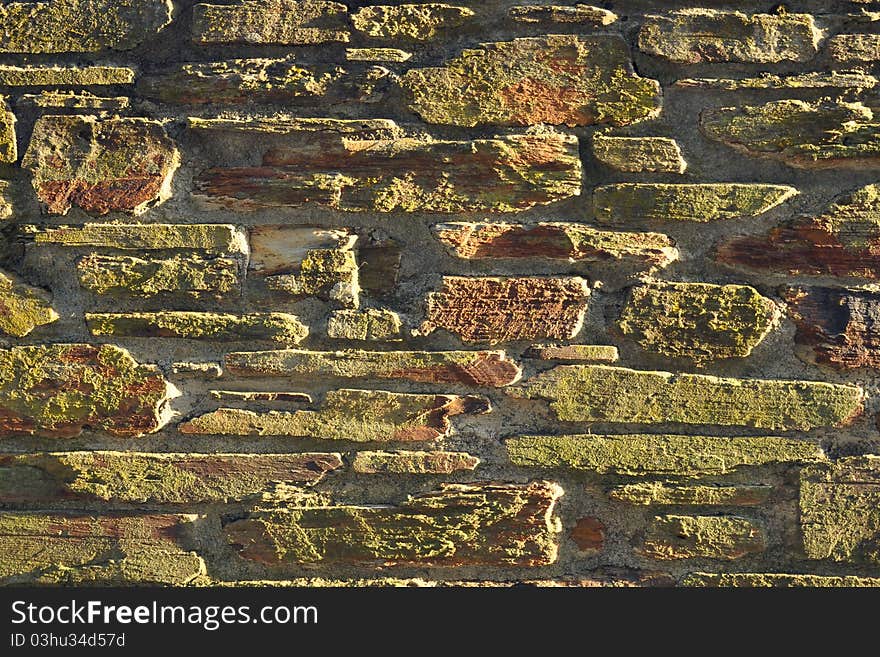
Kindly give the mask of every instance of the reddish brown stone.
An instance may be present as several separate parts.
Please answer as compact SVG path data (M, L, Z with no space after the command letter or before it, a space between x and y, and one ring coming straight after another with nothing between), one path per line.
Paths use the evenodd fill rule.
M715 259L730 266L756 270L765 270L794 275L837 276L875 280L880 278L880 187L870 185L838 199L822 215L815 217L801 217L783 226L773 228L763 235L736 237L719 245Z
M170 193L171 178L179 163L178 151L159 122L133 118L117 118L102 120L92 116L44 116L37 120L29 147L21 165L32 172L34 189L51 214L65 214L75 205L89 212L101 215L114 211L141 212L151 202L164 200Z
M526 484L483 484L443 485L440 490L416 496L398 506L364 506L286 507L256 511L246 518L226 525L225 532L229 541L242 557L269 566L282 566L356 564L378 567L385 565L456 566L535 566L552 564L557 558L557 522L553 517L555 501L563 492L555 483L539 481Z
M795 339L798 344L808 346L812 362L842 369L866 367L880 368L880 293L853 289L817 287L787 287L780 292L789 305L789 312L797 327Z
M605 537L605 525L598 518L590 517L585 517L578 520L571 532L571 537L578 547L581 552L590 553L598 553L603 549Z
M426 304L426 319L419 330L425 334L441 328L459 336L463 341L496 343L508 341L538 339L570 339L580 331L590 291L586 280L577 277L553 278L492 278L444 277L442 290L429 294Z

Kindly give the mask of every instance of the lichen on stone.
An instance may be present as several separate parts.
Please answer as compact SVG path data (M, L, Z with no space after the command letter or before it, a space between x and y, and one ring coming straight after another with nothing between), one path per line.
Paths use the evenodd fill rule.
M481 125L530 125L542 123L573 126L603 123L625 125L655 117L660 111L660 87L656 81L640 77L633 72L627 45L621 37L614 35L579 36L571 35L550 35L545 37L522 38L511 41L482 44L479 49L469 49L440 67L411 69L402 77L402 85L409 95L411 108L427 122L466 127Z
M639 552L646 557L658 560L668 560L702 558L722 560L735 560L749 555L763 552L766 547L766 536L763 528L750 519L732 516L700 516L667 515L655 517L648 525L645 538Z
M648 281L632 288L617 323L618 328L622 334L636 341L643 349L669 357L685 357L699 364L719 359L745 357L765 338L780 315L773 301L761 295L752 287L740 285L716 285L705 283L685 283L661 281Z
M244 233L234 225L226 224L101 223L94 222L82 225L53 226L23 225L19 227L22 234L33 239L37 244L54 245L68 247L98 247L123 250L202 250L212 254L248 254L248 244Z
M15 126L16 120L15 116L9 107L4 96L0 95L0 165L14 163L18 158L17 142Z
M640 173L684 173L687 166L677 142L673 139L664 137L625 137L613 136L597 133L592 138L593 153L597 160L618 171Z
M244 0L233 5L196 4L193 9L193 40L198 44L310 45L337 42L346 42L350 39L347 27L347 8L344 4L322 0Z
M327 332L328 337L336 339L367 341L394 341L402 339L402 327L401 320L398 314L388 309L377 309L369 308L362 310L344 310L334 311L328 319Z
M439 34L461 26L474 16L474 11L465 7L439 3L421 3L419 4L384 5L373 5L360 8L351 17L354 28L368 37L378 39L394 39L419 42L432 40Z
M37 327L54 322L60 317L51 306L51 296L42 290L22 284L0 270L0 332L19 338L27 335Z
M657 481L629 484L613 488L608 495L613 499L631 504L649 506L659 505L718 506L756 506L766 503L774 489L767 485L679 485Z

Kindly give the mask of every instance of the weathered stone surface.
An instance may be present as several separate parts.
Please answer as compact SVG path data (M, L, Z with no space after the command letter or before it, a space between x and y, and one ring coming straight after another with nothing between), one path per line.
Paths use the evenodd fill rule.
M117 112L127 110L131 100L127 97L106 97L96 96L87 92L80 93L57 91L45 91L38 94L25 94L19 97L16 107L35 108L42 110L55 109L90 110L100 112Z
M13 212L12 204L7 197L7 191L9 188L8 182L0 180L0 221L5 220L12 216Z
M562 489L554 483L538 481L527 484L445 484L437 491L418 495L395 507L334 506L311 508L286 508L252 513L248 518L230 523L224 528L228 539L243 558L271 566L290 564L330 565L347 563L368 565L495 566L535 566L551 564L556 561L558 522L553 515L556 499L562 495Z
M480 580L427 580L420 578L405 578L379 577L363 579L333 579L325 577L313 577L288 579L224 581L212 581L209 585L224 587L295 587L348 588L381 587L433 588L444 587L467 588L509 588L513 587L568 588L635 587L656 586L667 587L675 585L675 581L669 574L655 571L639 571L611 569L595 571L588 577L568 577L552 579Z
M838 276L874 280L880 277L880 258L876 255L880 249L880 186L870 185L840 197L819 217L801 217L782 226L771 228L765 235L734 237L719 246L715 256L718 261L733 267L757 270L766 270L795 275Z
M156 312L108 313L86 313L85 320L92 335L126 337L165 337L220 341L269 341L285 344L297 344L307 337L309 330L295 315L284 313L256 313L241 315L205 312L177 311L161 311Z
M827 99L811 102L794 99L785 99L758 105L748 105L707 109L701 113L701 129L706 136L729 146L748 155L775 159L797 168L822 168L848 166L861 168L880 164L880 121L875 120L873 110L859 102L846 102Z
M512 463L523 466L563 467L600 473L637 476L642 475L659 475L695 477L726 474L745 466L806 463L825 459L820 445L809 441L780 437L719 437L661 434L519 436L506 440L507 451Z
M359 283L362 290L366 295L374 299L394 298L397 292L400 276L400 270L404 248L401 242L389 237L381 231L366 231L359 236L356 247L359 270Z
M298 392L274 391L241 391L219 390L209 390L210 394L213 399L230 402L276 402L306 404L311 404L313 400L309 394Z
M172 373L181 376L196 376L210 379L215 378L219 378L223 373L221 364L216 362L204 362L178 361L172 363Z
M385 309L366 309L361 311L357 310L342 310L333 312L328 319L327 334L329 338L368 341L393 341L402 339L402 327L399 315L392 311Z
M749 519L732 516L695 516L668 515L656 516L648 526L644 542L639 551L644 556L658 560L669 560L699 558L726 560L735 560L749 555L763 552L766 546L766 538L762 528Z
M682 586L697 587L735 587L754 588L759 587L796 588L839 587L847 588L862 587L880 587L880 578L852 576L833 576L806 574L768 573L715 573L697 572L686 575L682 581Z
M0 45L1 53L40 53L95 52L110 50L129 50L152 38L171 21L172 3L166 0L53 0L44 2L13 2L0 5L0 32L4 37Z
M516 39L512 41L481 44L480 49L468 49L441 67L411 69L402 77L402 85L409 95L411 108L427 122L470 127L481 125L530 125L542 123L573 126L600 124L627 125L659 115L661 100L659 84L654 80L640 77L633 72L628 46L621 37L614 35L550 35L544 37ZM476 78L485 82L478 85L472 83Z
M335 65L321 65L298 66L292 57L273 59L237 59L204 63L198 62L176 64L155 74L139 78L137 91L144 96L166 102L195 105L225 103L272 103L299 104L319 101L327 98L329 93L346 75L345 70Z
M352 61L375 62L385 62L400 63L408 61L412 57L412 53L400 49L390 48L348 48L346 51L346 61Z
M590 290L586 280L578 277L542 278L483 278L446 276L440 291L432 292L426 300L426 318L419 330L423 335L443 328L467 342L486 342L490 344L519 340L542 339L571 339L581 330Z
M822 33L815 25L813 17L807 14L783 13L776 15L755 13L749 14L702 8L689 8L646 17L639 33L638 44L642 51L684 64L707 62L775 63L785 61L805 62L813 58L817 52Z
M248 266L256 277L299 272L302 263L312 251L351 250L354 246L356 237L345 230L305 226L277 225L261 225L250 228L249 237L251 253Z
M485 413L491 411L488 400L481 397L448 395L414 394L367 390L340 389L328 391L323 409L316 411L299 410L291 412L273 411L262 413L246 410L222 408L195 418L180 425L179 429L183 434L258 436L281 436L362 442L395 442L430 441L446 436L451 428L450 417L462 414Z
M77 269L81 286L97 294L141 298L166 297L180 297L186 299L218 299L240 293L239 262L230 258L217 258L209 259L194 255L179 255L168 258L146 258L90 254L77 261Z
M307 252L296 273L277 274L265 277L268 289L296 297L315 296L335 301L344 306L356 308L359 304L359 296L358 267L355 252L349 249L314 249Z
M874 34L841 34L830 38L827 43L827 48L832 59L842 62L875 62L880 60L880 35Z
M103 585L112 584L143 585L184 585L206 573L205 563L197 554L181 547L187 527L199 518L194 515L101 515L26 513L0 513L0 585L23 584Z
M811 466L801 471L800 500L800 517L804 548L807 558L822 559L855 563L880 564L880 457L872 455L839 459L833 463Z
M777 75L765 73L757 77L741 78L689 78L677 80L674 86L715 89L729 91L736 91L752 89L844 89L848 88L865 89L876 87L878 81L876 77L861 71L819 71L788 75Z
M600 230L581 224L557 222L542 222L532 225L504 223L479 223L455 222L434 225L433 229L438 239L460 258L474 259L529 258L546 258L570 261L611 262L629 265L652 271L666 266L678 258L678 251L670 237L657 233L637 233Z
M26 336L37 327L55 322L59 317L51 306L51 296L42 290L25 285L0 270L0 333L20 338Z
M339 146L314 154L310 151L279 149L265 153L262 167L217 168L207 170L197 178L195 196L206 205L225 207L240 211L283 206L296 207L312 203L344 211L457 213L468 212L512 212L559 201L580 194L581 168L576 137L554 133L541 134L512 135L469 141L442 141L408 138L366 141L340 140Z
M842 369L865 367L880 368L880 293L854 289L814 287L789 287L783 290L783 296L788 304L789 312L797 327L795 341L810 348L810 361Z
M571 537L582 554L593 555L601 552L604 546L606 528L603 522L597 518L591 517L585 517L578 520L571 532Z
M375 5L363 7L351 15L353 27L358 31L371 38L413 41L431 41L441 34L466 24L474 15L473 10L463 7L440 3L421 3L419 4L385 5Z
M669 357L684 357L701 364L714 360L747 356L766 336L780 315L773 301L761 295L751 286L657 281L649 281L632 288L616 325L621 333L639 344L643 349Z
M620 358L617 347L606 345L588 345L576 344L574 345L533 345L526 351L526 357L547 360L607 362L615 362Z
M196 4L193 10L193 40L199 44L312 45L332 42L346 42L350 39L347 27L347 7L343 4L321 0L246 0L232 5Z
M125 503L181 504L207 502L223 502L257 497L277 483L302 485L317 483L329 472L343 467L341 455L333 453L266 454L199 454L80 451L0 456L0 499L4 502L37 501L52 501L59 499L96 500Z
M137 118L117 118L101 120L93 116L43 116L37 120L31 141L21 165L33 173L33 185L38 197L52 214L65 214L75 205L89 212L102 215L114 211L142 212L153 202L161 202L170 196L172 176L179 165L179 152L159 122Z
M132 84L135 79L135 70L129 67L101 65L87 66L22 66L0 65L0 86L54 87L124 85Z
M157 431L167 422L166 402L176 392L154 366L140 365L123 349L109 345L94 346L85 344L56 344L50 345L14 347L0 352L0 436L33 435L48 437L75 437L87 427L122 437L134 437Z
M674 139L663 137L626 137L608 136L597 132L592 139L593 153L597 160L616 170L625 172L666 173L683 173L687 166L677 143Z
M524 23L555 24L573 24L600 27L610 25L618 20L618 16L611 11L590 5L578 4L573 6L563 5L529 5L512 7L509 11L509 16L515 21Z
M10 164L15 162L18 158L17 141L15 127L16 119L4 97L0 94L0 164Z
M69 247L85 247L108 248L123 250L201 250L214 254L245 254L249 251L246 237L236 226L227 224L163 224L89 223L84 225L45 227L47 226L26 225L19 227L23 234L32 237L37 244L53 245Z
M224 364L227 372L234 376L257 377L327 376L341 378L395 378L426 383L455 383L478 386L502 387L516 382L522 376L519 366L507 357L504 351L364 351L358 350L336 351L281 350L257 352L233 352L226 355Z
M464 452L428 451L361 451L356 453L351 463L351 467L354 472L366 474L450 474L460 471L474 471L481 460Z
M810 381L723 378L705 375L642 371L603 365L560 365L508 390L508 394L520 397L548 399L559 420L577 422L678 423L752 427L780 430L807 429L824 426L844 426L862 413L863 390L856 386Z
M675 222L679 221L708 222L758 216L779 205L797 194L797 190L789 186L779 185L727 183L683 184L621 183L596 187L593 194L593 205L596 218L600 223L623 226L645 222Z
M770 485L678 485L655 481L643 483L629 484L613 488L608 495L615 500L637 505L732 506L756 506L766 503L774 489Z

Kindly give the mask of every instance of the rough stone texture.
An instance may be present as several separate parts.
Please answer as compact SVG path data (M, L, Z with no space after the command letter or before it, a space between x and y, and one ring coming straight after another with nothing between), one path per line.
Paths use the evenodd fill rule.
M880 457L873 455L846 458L821 466L812 466L802 471L800 490L800 516L804 550L808 558L845 562L870 564L875 567L880 563Z
M590 291L586 280L577 277L561 278L490 278L444 277L443 286L439 291L431 293L426 300L426 318L419 331L425 335L437 329L443 329L458 336L465 342L494 344L512 341L538 339L571 339L580 331Z
M0 513L0 585L28 584L93 585L123 584L132 585L184 585L205 574L206 568L200 556L181 547L187 528L199 518L193 515L81 515Z
M440 67L412 69L402 77L402 86L410 94L412 110L429 123L445 124L469 127L480 125L531 125L540 123L574 126L600 124L625 125L655 117L660 109L660 91L657 81L640 77L633 72L627 45L618 35L579 36L571 35L552 35L546 37L517 39L512 41L482 44L479 49L469 49ZM471 78L485 80L489 84L470 85Z
M306 411L258 413L254 411L224 408L193 419L180 426L180 432L187 434L214 435L237 435L307 437L329 440L346 440L356 442L395 442L430 441L446 436L451 428L450 417L462 414L485 413L490 411L489 402L484 398L472 396L428 395L345 389L328 391L324 405L320 411Z
M640 50L683 64L694 64L704 62L727 62L772 63L787 61L805 62L813 58L817 52L821 34L811 15L784 12L778 15L741 13L702 8L673 11L663 15L648 15L640 30L638 41Z
M243 558L271 566L306 564L325 566L349 563L375 566L407 564L449 567L466 565L523 566L547 565L556 561L558 524L553 515L555 503L563 491L551 482L533 482L525 485L507 484L444 485L438 491L421 494L395 507L332 506L309 508L290 507L253 513L250 517L229 524L224 528L229 541Z
M21 283L0 270L0 334L9 335L20 338L29 334L37 327L55 322L59 317L51 306L51 297L44 291Z
M725 560L735 560L753 554L761 553L765 548L766 538L762 528L749 519L730 516L691 516L668 515L655 517L647 528L645 540L639 552L645 556L657 560L668 560L702 558Z
M402 339L400 317L392 311L381 309L367 309L363 311L349 310L334 311L328 321L327 332L328 338L367 341L394 341Z
M17 143L15 127L16 120L15 116L10 109L4 97L0 95L0 165L14 163L18 158Z
M780 160L791 166L801 168L855 167L878 166L880 153L879 124L875 121L873 110L859 102L844 102L827 99L814 102L792 99L785 99L764 104L705 109L701 115L701 129L707 137L721 142L749 155Z
M97 254L91 254L80 259L77 264L80 284L85 288L99 295L146 298L159 297L176 297L184 299L218 299L240 293L239 263L230 258L207 259L200 256L188 256L180 255L170 258L141 258L130 256L113 256Z
M138 364L126 350L110 345L59 344L55 345L21 346L0 351L0 436L30 435L67 438L77 436L87 427L121 437L134 437L157 431L167 422L166 401L176 392L153 366Z
M19 87L99 86L116 85L128 85L133 83L135 79L135 70L129 67L101 65L87 66L24 66L0 65L0 86Z
M404 50L392 48L348 48L346 51L346 57L347 61L377 62L389 62L400 63L408 61L412 56L412 54Z
M508 390L508 394L520 397L548 399L559 420L575 422L606 422L707 424L725 426L742 426L780 430L809 429L815 427L848 425L863 411L863 392L859 387L814 381L799 381L721 378L705 375L642 371L603 365L560 365Z
M852 576L830 576L807 574L766 573L715 573L697 572L688 574L682 581L682 586L697 587L788 588L819 588L837 588L876 587L880 586L880 578Z
M463 7L440 3L419 3L421 4L377 5L363 7L351 15L353 28L371 38L410 41L429 41L435 39L439 34L450 31L467 23L474 15L473 10Z
M510 461L519 466L564 467L606 474L633 475L645 475L650 474L694 477L726 474L745 466L759 466L781 463L799 464L822 460L824 456L820 446L809 441L779 437L720 437L659 434L608 435L518 436L505 441Z
M273 454L161 454L98 451L94 452L66 452L19 455L0 455L0 499L3 503L26 501L46 502L59 498L68 498L137 504L183 504L205 502L223 502L257 497L278 483L303 485L317 483L328 473L343 467L341 455L330 453Z
M198 105L220 103L307 103L326 99L336 83L346 77L345 69L336 65L297 65L292 57L272 59L262 58L176 64L156 74L139 78L137 89L142 95L166 102Z
M570 361L577 362L581 361L602 362L615 362L620 359L617 347L606 345L576 345L533 345L526 351L526 357L544 360Z
M665 267L678 258L678 251L670 237L657 233L637 233L600 230L581 224L556 222L542 222L533 225L502 223L478 223L456 222L435 225L433 229L438 239L460 258L473 259L498 259L545 258L555 260L570 260L590 262L611 262L622 265L629 265L650 271Z
M573 6L563 5L528 5L512 7L509 11L509 16L515 21L523 23L573 24L597 27L602 27L610 25L618 20L618 16L609 10L585 4L577 4Z
M17 104L18 108L34 107L44 110L89 110L99 112L118 112L128 110L130 103L129 97L102 97L87 93L80 93L57 91L45 91L38 94L27 94L20 96Z
M815 217L804 216L770 230L764 234L735 237L718 246L716 260L733 267L810 276L835 276L874 280L880 277L880 263L876 255L880 246L880 186L869 185L840 197L821 214Z
M360 294L358 275L359 271L355 253L349 249L314 249L308 251L300 263L296 273L286 273L267 276L265 280L268 288L294 297L315 296L336 301L343 306L358 307Z
M145 250L201 250L215 254L247 254L247 243L245 237L235 226L226 224L161 224L89 223L81 226L57 226L49 227L26 225L20 227L23 234L31 237L38 244L72 247L91 247L138 251Z
M469 454L461 452L427 451L399 451L393 452L361 451L356 453L351 463L351 468L356 472L366 474L386 474L390 475L409 474L450 474L460 471L474 471L480 462L480 459Z
M0 45L0 53L59 53L98 52L110 50L129 50L152 38L171 21L172 4L166 0L53 0L44 2L16 2L0 5L0 32L4 37Z
M620 332L640 345L644 349L670 358L683 357L701 363L719 359L748 356L765 337L780 314L772 300L762 296L752 287L740 285L715 285L703 283L681 283L652 281L632 288L617 323Z
M601 223L618 226L626 226L642 222L707 222L757 216L779 205L797 194L797 190L788 186L779 185L724 183L700 184L622 183L597 187L593 194L593 202L596 219Z
M618 137L597 133L592 140L593 154L597 160L618 171L640 173L684 173L687 166L676 140L664 137Z
M9 218L13 215L13 209L11 201L6 197L6 193L10 185L5 181L0 180L0 222Z
M256 313L244 315L183 311L164 311L151 313L85 313L85 320L93 336L151 337L180 338L221 341L269 341L284 344L297 344L305 339L309 332L308 327L301 322L297 316L285 313Z
M349 38L346 19L347 7L343 4L321 0L247 0L233 5L196 4L193 10L193 40L199 44L312 45L333 42L347 42Z
M703 88L730 91L736 91L756 89L784 89L788 90L809 89L866 89L875 87L878 82L877 78L862 71L819 71L788 75L777 75L764 73L756 77L736 78L686 78L675 81L675 86L690 88Z
M343 140L339 147L314 154L291 149L271 150L263 156L263 166L255 167L210 169L197 178L195 195L205 204L247 211L268 207L298 207L312 203L350 212L428 212L432 213L511 212L562 200L580 194L581 167L575 137L554 133L543 134L511 135L468 141L442 141L407 138L374 141L370 143Z
M212 398L220 401L235 402L278 402L302 404L311 404L313 400L311 396L305 393L295 392L271 391L240 391L218 390L211 390L210 394Z
M767 502L773 490L773 486L757 485L729 486L725 485L677 485L654 481L645 483L629 484L614 488L608 494L613 499L631 504L648 506L659 505L694 506L758 506Z
M782 291L791 316L797 327L796 342L809 348L809 361L842 369L866 367L880 368L880 343L877 336L880 317L880 294L856 289L816 287L789 287Z
M100 120L92 116L44 116L37 121L30 144L21 165L32 173L34 189L50 214L66 214L74 205L94 214L104 215L112 211L143 212L150 203L162 201L169 196L172 177L179 164L179 155L174 142L170 140L159 122L133 118Z
M606 528L604 524L598 518L586 517L578 520L571 532L571 537L577 546L579 551L585 555L593 555L601 552L604 545Z
M507 357L504 351L443 351L431 352L409 351L364 351L356 350L328 352L299 350L256 352L234 352L226 355L224 365L227 372L232 375L248 377L280 377L321 375L342 378L359 378L398 379L431 383L458 383L467 385L499 387L514 383L522 376L519 366Z
M834 60L842 62L875 62L880 60L880 35L872 34L845 34L834 36L828 40L826 46L830 55Z

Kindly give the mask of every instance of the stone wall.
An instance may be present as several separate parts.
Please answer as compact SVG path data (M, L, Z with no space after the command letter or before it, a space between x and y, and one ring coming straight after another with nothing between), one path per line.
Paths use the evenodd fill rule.
M0 5L0 583L204 585L208 584L411 585L471 584L797 586L880 584L880 441L876 424L880 359L880 95L880 2L709 2L622 0L595 6L523 4L523 0L391 5L315 0L216 0L51 0Z

